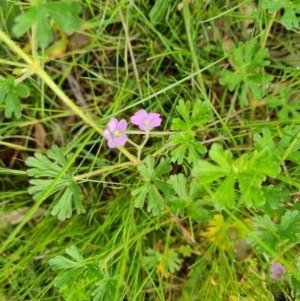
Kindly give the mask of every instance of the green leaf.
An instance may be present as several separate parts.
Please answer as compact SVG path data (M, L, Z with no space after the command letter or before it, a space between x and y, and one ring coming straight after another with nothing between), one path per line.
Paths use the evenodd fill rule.
M286 213L282 216L280 224L278 228L278 232L281 237L288 238L290 241L295 242L299 242L299 239L297 235L300 233L300 216L299 211L295 210L293 211L286 211Z
M151 156L147 156L145 160L145 165L141 165L137 168L140 172L145 182L139 187L133 190L131 194L136 197L135 200L135 208L142 208L147 198L148 200L147 212L152 212L153 215L157 215L160 210L164 209L164 199L170 196L170 185L158 177L160 177L165 174L168 174L172 168L169 159L162 159L159 163L155 169L155 159Z
M11 118L14 113L15 118L20 118L22 109L21 103L19 98L24 98L28 97L30 92L26 85L22 84L15 84L15 81L13 77L9 76L6 79L0 78L0 103L4 101L5 103L5 117L7 118Z
M208 209L203 208L204 203L200 200L199 201L195 201L188 204L187 207L187 212L190 217L197 222L210 220L212 217L211 210L206 210Z
M161 253L153 249L149 248L146 251L147 255L143 257L143 263L144 263L146 268L150 270L156 267L159 263L161 261L162 255Z
M79 267L81 268L77 268L69 270L57 276L54 281L54 286L60 288L60 292L62 293L67 290L69 292L74 287L77 282L78 277L83 273L85 269L84 267Z
M25 14L19 15L16 19L16 24L12 30L14 34L18 37L22 36L25 33L34 25L38 26L37 27L37 39L40 46L44 48L48 46L53 37L52 30L51 25L50 27L49 17L55 21L60 27L63 31L69 34L80 29L81 25L81 21L78 15L80 12L80 6L75 2L62 1L52 2L48 3L43 1L36 1L36 4L29 9Z
M293 1L287 0L274 1L272 0L265 0L262 6L262 8L267 10L271 14L283 8L284 9L284 13L281 19L282 24L287 28L285 29L291 29L294 27L298 27L299 25L296 14L300 12L300 1L298 0Z
M291 283L293 287L293 289L296 295L299 296L300 294L300 282L295 276L291 276Z
M58 146L54 145L51 149L47 151L47 157L39 153L35 153L34 157L30 157L24 162L30 168L26 171L29 177L42 178L42 179L32 179L28 182L33 186L28 189L28 193L33 195L33 199L35 200L39 199L44 192L52 183L54 179L58 176L65 165L67 164L68 160L63 154ZM77 214L85 213L85 210L82 205L82 197L80 187L74 180L72 175L73 171L71 167L64 176L60 178L49 194L59 193L61 196L59 200L54 207L51 213L53 216L57 215L58 219L61 221L71 217L72 213L72 200L74 203ZM50 179L43 179L49 177Z
M60 292L66 295L72 295L72 300L75 300L74 294L72 291L73 288L78 285L77 281L79 276L82 275L86 268L83 257L81 253L74 245L64 251L74 260L72 260L64 256L57 256L49 260L49 264L52 268L52 270L67 270L56 277L54 282L54 286L60 288Z
M167 9L169 4L169 2L164 0L156 0L154 4L149 14L149 15L151 22L155 24L156 23L160 22L162 19L162 18L166 16Z
M225 70L221 73L220 83L228 86L229 90L233 91L240 88L240 104L242 108L248 105L248 93L255 99L261 99L265 93L265 88L273 78L273 77L264 73L263 67L267 66L270 62L266 59L268 56L268 49L260 49L260 44L254 38L244 43L240 43L236 46L233 47L230 53L230 57L235 66L236 66L235 71Z
M103 275L102 279L95 284L97 287L91 294L93 298L93 301L109 301L114 300L114 297L118 289L117 286L119 278L118 276L114 276L112 277L108 275Z
M300 216L299 211L295 210L291 211L290 210L285 212L285 213L282 217L279 225L275 225L268 215L264 215L263 218L258 216L254 218L253 226L256 227L261 228L261 230L252 232L257 238L261 240L267 245L275 252L277 245L279 245L284 248L284 245L288 245L291 243L299 243L300 225ZM262 253L267 251L261 246L257 240L249 236L247 239L248 243L256 247Z
M179 114L182 118L176 118L172 120L171 129L176 130L181 130L184 132L172 135L171 136L171 144L175 147L171 153L173 162L178 162L178 164L182 164L185 158L189 163L195 163L206 153L206 149L199 140L196 136L196 134L193 128L198 128L203 127L206 123L211 121L210 108L209 102L197 100L194 104L191 111L191 104L189 101L185 102L181 99L180 99L176 109Z
M281 172L280 166L280 162L276 155L270 152L268 148L265 148L260 151L255 150L253 154L253 156L250 163L251 168L252 168L256 171L269 176L275 178L277 174Z
M253 231L252 234L257 237L255 238L248 236L247 241L249 244L256 247L259 252L263 253L267 251L259 244L259 240L266 244L270 248L275 251L275 248L277 240L277 227L270 218L269 216L265 215L262 217L258 216L254 218L253 222L253 226L258 228L262 228L262 230L258 231Z
M235 175L231 174L223 181L217 190L214 194L212 198L212 200L217 210L221 210L225 208L225 207L230 208L234 207L235 199L234 187L235 179Z
M190 245L181 245L178 251L181 255L182 253L182 256L187 257L191 257L193 250Z
M167 268L170 273L174 273L176 271L180 270L182 261L183 260L179 259L178 254L175 250L171 249L167 249L167 251L165 252L162 260L166 262L166 264Z
M267 104L270 108L275 109L278 118L282 121L286 121L290 119L291 117L296 118L300 117L300 112L299 114L300 106L300 98L296 98L295 100L291 101L289 101L294 93L291 89L280 87L282 88L279 88L278 94L273 95L268 97L266 101L267 101Z
M0 1L0 13L1 17L0 28L3 32L4 31L7 29L10 35L12 32L12 28L14 24L14 20L16 17L17 16L21 14L20 7L13 2L9 1Z
M197 164L192 170L192 175L198 179L200 184L207 184L217 180L218 179L227 175L228 174L228 170L222 168L206 161L202 160L197 163Z
M212 182L222 177L234 172L233 166L232 153L228 150L224 151L219 144L216 143L212 145L210 152L209 150L209 155L218 165L213 164L203 160L198 161L196 165L192 170L192 175L197 178L201 184L207 184Z
M172 187L177 194L181 199L186 200L189 198L186 187L187 182L186 179L183 174L179 173L181 174L175 175L171 175L169 180L168 181L169 185L170 183Z
M188 215L189 216L196 221L200 221L207 220L211 218L211 212L203 207L204 203L201 199L197 199L202 195L203 191L199 189L199 185L198 185L196 180L194 178L191 185L187 185L187 180L182 173L177 175L172 175L168 181L177 195L170 198L167 202L173 214L178 214L184 217L185 209L186 207ZM190 186L189 192L187 190L187 186ZM194 187L197 186L197 189Z
M212 200L215 205L216 209L221 210L226 207L230 208L234 207L235 193L234 189L236 180L238 181L241 195L241 201L243 202L249 207L253 206L257 208L263 206L265 203L265 198L260 185L266 180L266 176L275 177L280 171L280 162L275 155L270 152L269 145L260 151L254 151L251 159L249 160L248 155L243 155L233 162L232 153L228 150L224 151L219 144L213 144L209 153L210 158L218 164L216 165L200 159L192 170L192 176L196 177L201 185L205 185L219 180L218 186L212 196ZM256 136L257 143L263 143L263 138L260 136Z
M268 148L267 149L271 152L276 152L276 148L274 143L273 141L273 137L269 128L263 128L262 130L262 134L255 133L253 136L254 143L255 147L259 149L259 150Z
M147 269L151 269L161 267L164 272L168 271L172 273L173 273L177 270L179 270L181 266L182 260L178 258L178 253L172 249L168 249L163 253L161 253L157 251L150 248L148 248L146 252L147 254L143 259L145 265Z
M71 260L63 256L57 256L54 258L49 260L49 264L52 268L53 270L68 269L83 267L84 266L83 261L83 257L81 253L75 246L71 246L70 248L66 249L66 251L65 251L68 255L74 259L75 260Z
M230 173L232 171L233 167L232 152L231 154L230 150L223 150L220 144L216 143L214 143L211 148L209 152L209 155L211 159L221 167L225 171L226 169L227 173Z
M192 130L193 126L198 128L211 121L210 108L209 102L205 101L203 102L199 100L196 101L191 112L191 105L189 101L185 102L181 99L179 101L179 105L176 106L176 109L182 119L178 118L173 119L171 127L172 130L180 130L187 131Z
M178 164L182 164L185 158L187 159L188 163L194 163L194 164L201 158L203 154L205 154L207 150L199 141L195 141L195 138L193 134L189 132L185 132L187 133L180 134L176 134L171 136L171 144L176 147L171 151L172 158L172 162L178 162ZM187 158L186 156L187 153Z
M265 203L265 199L263 193L261 189L261 183L265 180L265 176L257 172L248 170L248 171L240 173L237 177L241 194L241 199L243 203L245 203L246 206L251 207L253 206L257 208L263 206Z
M262 190L264 197L266 201L263 207L260 208L263 212L269 215L273 214L272 213L272 210L278 210L283 207L283 204L289 201L290 197L289 191L278 186L270 185L266 187L261 188L263 189Z

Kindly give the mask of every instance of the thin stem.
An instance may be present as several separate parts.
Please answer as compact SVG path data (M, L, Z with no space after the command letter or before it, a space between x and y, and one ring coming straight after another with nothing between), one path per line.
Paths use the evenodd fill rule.
M131 144L138 149L140 148L140 146L132 141L131 139L127 138L127 141Z
M126 162L111 166L109 166L105 167L92 172L85 173L85 174L78 175L73 177L74 181L78 182L79 181L83 179L89 178L92 177L97 176L111 170L121 169L125 168L129 166L134 166L134 163L130 162Z
M275 12L271 15L269 20L268 22L262 38L261 45L262 50L265 47L269 33L273 24L275 18L277 13L277 11Z
M155 132L148 132L149 136L162 136L166 135L179 134L184 133L180 131L177 132L173 131L157 131ZM126 131L126 134L145 135L145 131Z
M34 61L13 41L1 30L0 31L0 39L2 40L16 53L26 62L30 65L33 66L35 65Z
M39 66L39 59L37 51L37 42L36 40L37 28L35 23L32 27L31 44L31 50L33 58L37 63Z
M28 69L37 74L54 92L59 97L60 97L63 102L67 105L79 116L88 124L92 127L99 133L103 135L104 130L91 118L84 113L79 107L75 105L73 101L61 90L41 67L37 65L37 62L33 60L13 41L2 31L0 29L0 38L15 52L21 57L30 65ZM130 160L134 163L138 165L138 159L127 150L123 147L118 147L119 150Z
M88 124L92 127L99 133L103 135L104 130L91 118L82 111L79 107L75 105L71 99L58 87L43 69L37 66L36 71L37 75L39 75L44 81L64 102L66 104L79 116ZM136 157L123 147L119 146L118 149L131 161L135 163L139 162L138 161Z
M34 74L34 72L32 71L27 71L26 73L19 77L20 78L15 79L15 83L17 84L22 82L27 78Z
M125 35L128 48L130 54L131 62L134 72L136 79L136 81L140 96L142 96L142 91L140 83L139 75L136 63L135 58L130 40L130 37L128 32L128 28L123 15L121 8L118 8L118 10L120 18L123 28ZM115 1L115 2L118 6L118 1L116 0Z
M296 136L291 142L284 153L281 159L281 163L282 165L284 161L287 157L298 140L299 140L300 136L300 132L298 132L298 134Z
M188 0L184 0L183 3L184 3L183 10L183 17L189 46L193 62L194 67L198 72L200 69L198 61L198 57L195 53L194 45L191 32L191 15L189 7L189 2ZM201 89L200 89L206 99L207 97L205 87L200 71L197 75L197 81Z
M27 69L29 68L28 64L21 63L17 62L13 62L8 60L2 59L0 59L0 64L7 65L15 66L18 67L23 68L27 68Z

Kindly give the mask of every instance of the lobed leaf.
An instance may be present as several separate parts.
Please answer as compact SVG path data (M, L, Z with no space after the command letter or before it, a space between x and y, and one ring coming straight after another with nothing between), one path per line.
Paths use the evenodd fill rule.
M52 184L54 180L61 172L63 168L67 163L68 157L64 156L61 150L58 146L54 145L47 152L47 156L43 155L39 153L35 153L34 157L29 157L25 162L26 165L30 167L27 171L29 177L41 178L39 179L32 179L29 181L32 186L28 189L28 193L32 195L34 200L38 200L47 188ZM52 215L57 215L58 219L62 221L72 216L72 201L74 203L77 214L85 213L85 209L83 208L81 191L79 185L73 180L72 169L69 169L58 181L52 189L49 194L50 195L57 193L61 196L57 203L54 206L51 212Z
M80 7L78 3L66 1L60 2L59 1L53 2L36 1L36 5L32 6L28 11L23 14L18 16L15 20L16 23L12 29L13 33L18 37L19 37L26 33L32 26L36 25L37 29L37 39L40 46L44 48L48 46L51 41L53 37L52 28L49 21L49 17L55 21L59 25L62 30L68 34L70 34L74 31L78 31L81 26L81 21L78 15L80 12Z

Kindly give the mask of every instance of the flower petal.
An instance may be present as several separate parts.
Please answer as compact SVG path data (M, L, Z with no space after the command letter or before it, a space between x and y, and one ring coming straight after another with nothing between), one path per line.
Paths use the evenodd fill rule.
M124 146L126 144L127 140L127 136L128 135L124 134L122 136L116 139L116 144L119 146Z
M108 140L107 144L109 148L117 148L118 146L117 142L113 139L109 139L111 140Z
M127 121L125 119L121 119L123 120L120 120L118 124L117 129L118 130L124 133L126 131L127 127Z
M161 125L162 119L160 118L160 114L156 113L149 113L149 121L151 126L153 127L157 127Z
M105 129L103 133L104 138L106 138L108 140L112 139L112 134L110 130L106 129Z
M138 126L142 124L144 120L148 119L148 115L146 111L144 110L140 110L136 112L131 118L132 119L130 119L133 124L138 125Z
M113 132L117 129L118 123L119 123L117 119L113 117L108 123L107 126L110 131Z

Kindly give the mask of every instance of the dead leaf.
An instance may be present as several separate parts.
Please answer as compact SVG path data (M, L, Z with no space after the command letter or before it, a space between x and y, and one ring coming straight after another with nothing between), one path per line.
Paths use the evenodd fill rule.
M47 134L43 125L39 123L35 123L34 126L34 137L36 141L36 148L39 149L44 149L46 144L46 140Z
M27 212L29 211L30 207L24 207L12 211L9 213L0 212L0 229L3 228L7 227L9 225L16 225L20 223L24 218ZM41 217L45 212L46 210L42 208L39 208L35 213L32 218L32 219Z
M90 37L87 36L79 33L73 33L69 38L70 50L73 51L81 48L85 46L90 43Z

